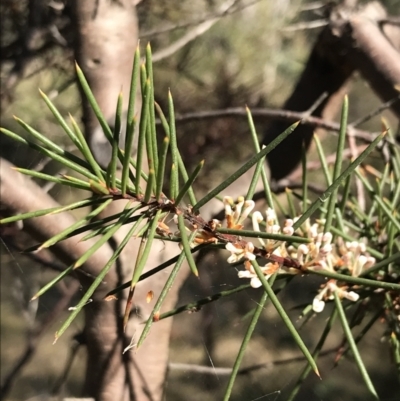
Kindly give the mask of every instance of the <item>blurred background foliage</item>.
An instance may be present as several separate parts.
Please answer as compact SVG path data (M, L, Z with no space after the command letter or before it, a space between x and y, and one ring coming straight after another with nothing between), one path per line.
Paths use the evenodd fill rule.
M297 24L321 19L320 10L323 2L296 0L239 1L236 12L223 16L209 29L175 53L154 64L156 99L165 110L168 87L173 92L176 114L248 105L252 107L280 107L291 92L301 72L320 29L295 29ZM78 122L81 116L80 98L74 74L72 45L73 37L67 1L20 1L4 0L0 3L2 50L1 73L1 126L19 133L23 130L13 119L14 113L64 146L71 145L38 95L38 87L49 95L63 115L71 113ZM167 387L167 400L219 400L228 376L216 370L206 375L186 369L180 370L176 363L192 363L212 367L231 366L249 319L249 311L254 308L262 290L249 289L231 298L211 304L200 313L182 314L175 318L171 347L171 367ZM60 294L53 289L36 304L28 304L27 300L52 273L3 243L1 251L1 348L2 380L24 348L26 336L32 326L32 316L44 320L48 308ZM298 351L270 304L258 325L247 352L243 366L267 363L261 368L238 377L234 400L276 400L295 380L304 362L272 363L298 357ZM187 123L177 126L186 163L197 164L199 160L206 158L205 170L200 179L200 192L213 185L253 152L246 119L233 117ZM154 56L196 26L197 22L209 19L217 14L223 1L211 0L143 0L138 6L141 46L151 41ZM71 344L71 337L79 331L78 323L55 346L51 346L54 333L63 319L62 315L40 340L39 349L32 361L25 367L9 400L48 399L62 374ZM333 369L334 352L323 358L323 382L311 375L298 400L367 400L366 389L360 383L357 367L346 359ZM390 365L387 347L379 341L383 331L376 328L362 342L361 349L378 391L387 400L395 400L400 391L399 383ZM217 261L209 258L200 272L201 281L191 276L182 290L179 305L240 284L235 268L223 269ZM381 103L357 76L350 92L350 122L376 108ZM1 155L18 165L31 167L43 161L29 149L9 142L1 136ZM319 280L305 284L297 276L282 294L283 304L295 306L310 300L311 291L317 288ZM78 395L83 374L84 351L80 350L60 394ZM311 322L314 329L301 330L307 346L313 344L325 316L319 315ZM53 187L51 194L62 204L83 195ZM381 1L391 14L399 14L400 0ZM381 130L378 116L360 127L372 131ZM258 120L257 127L261 138L269 123ZM328 348L337 346L341 336L328 340ZM396 119L388 112L383 112L394 128ZM290 316L296 321L301 311L293 308ZM50 164L47 169L55 174L58 168ZM39 12L29 12L29 7L41 7ZM21 248L29 245L26 239L21 239Z

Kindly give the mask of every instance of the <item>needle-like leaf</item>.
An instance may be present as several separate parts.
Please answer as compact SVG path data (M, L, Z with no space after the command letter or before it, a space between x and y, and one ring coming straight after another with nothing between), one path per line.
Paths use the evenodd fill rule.
M352 352L365 384L375 399L379 399L379 398L374 387L363 362L357 346L355 342L343 308L342 303L337 291L334 294L335 303L343 329Z
M298 125L299 121L293 124L280 135L253 157L226 180L211 191L199 201L196 204L193 208L194 212L198 212L201 207L207 203L213 198L235 181L247 171L254 165L262 158L264 157L283 141L286 137L292 133Z
M293 338L309 363L317 376L320 377L320 375L316 364L310 352L306 346L303 341L290 319L285 310L279 301L263 273L256 260L250 261L266 292L278 313L290 332Z

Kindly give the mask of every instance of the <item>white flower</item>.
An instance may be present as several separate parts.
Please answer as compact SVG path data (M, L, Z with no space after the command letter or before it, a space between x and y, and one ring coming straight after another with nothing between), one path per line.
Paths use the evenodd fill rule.
M252 273L248 270L238 271L238 277L241 278L249 278L250 280L250 284L252 288L257 288L261 287L262 284L258 277L255 273Z
M323 234L322 238L322 242L325 244L331 244L333 236L332 233L328 232L327 232Z
M258 288L262 286L262 284L261 280L257 277L252 277L250 281L250 284L252 288ZM270 277L266 277L267 280Z
M258 211L257 211L253 213L252 218L252 222L253 230L257 232L258 232L262 231L260 229L259 223L263 221L263 219L262 214ZM259 241L263 248L264 246L265 248L265 243L263 239L262 238L258 238Z
M235 206L235 210L233 216L235 222L238 222L241 215L242 208L244 204L244 199L243 197L239 197L237 202Z
M366 254L366 245L362 242L352 241L354 242L339 243L339 251L341 255L342 264L348 267L351 272L352 276L358 276L365 270L372 266L377 261L372 257Z
M280 233L280 229L281 229L279 225L275 224L271 226L269 231L267 232L274 234L278 234Z
M282 231L284 234L289 235L293 235L294 231L293 227L294 221L291 219L286 219L284 223L284 227Z
M297 250L297 257L298 261L302 266L304 263L304 255L307 255L309 251L309 249L306 244L300 244Z
M322 256L326 256L332 252L333 248L331 244L324 244L320 249L320 255Z
M273 225L276 219L276 215L275 211L271 208L267 208L266 213L266 220L268 225Z
M258 277L253 267L250 263L246 263L248 264L245 264L246 268L246 270L240 271L238 273L238 277L241 278L250 278L250 283L251 287L256 288L258 288L262 286L262 282L261 281ZM279 269L279 265L276 263L269 262L271 263L268 263L264 266L260 266L260 268L266 279L267 280Z
M252 216L252 220L253 230L259 232L260 230L259 223L263 221L263 219L262 215L259 211L255 211Z
M348 292L346 291L342 291L343 297L344 297L349 300L354 302L358 301L360 295L352 291Z
M255 202L251 200L248 200L244 202L244 208L243 212L241 212L240 216L238 219L238 223L240 223L244 221L249 215L254 208L255 204Z
M254 250L254 246L252 242L247 242L245 248L244 248L239 245L235 245L232 243L228 242L225 247L227 250L231 252L231 256L227 259L228 263L235 263L239 261L240 259L245 258L248 260L255 260Z
M318 223L314 223L310 228L308 232L308 236L313 239L317 239L318 235Z
M324 301L319 299L316 296L313 301L312 307L314 312L318 313L322 312L325 306L325 302Z
M241 229L243 227L241 223L248 217L255 205L254 201L250 200L245 201L243 197L239 197L236 205L233 201L231 197L225 196L223 200L225 211L225 215L227 222L227 228Z
M314 312L319 313L323 311L325 305L325 301L323 300L330 289L329 285L331 282L332 281L328 281L328 282L324 288L314 297L312 305Z
M353 302L357 302L359 298L359 294L353 291L347 291L341 287L337 286L336 280L329 280L326 284L324 288L320 290L320 291L315 297L312 305L314 312L319 313L324 309L326 299L327 300L332 300L334 297L334 293L336 292L340 298L345 298Z

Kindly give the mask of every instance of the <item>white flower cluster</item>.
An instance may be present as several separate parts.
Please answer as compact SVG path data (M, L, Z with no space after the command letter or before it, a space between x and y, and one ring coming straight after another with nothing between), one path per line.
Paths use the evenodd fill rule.
M376 259L366 254L366 247L365 243L356 241L350 242L345 242L339 237L337 242L338 246L338 251L340 255L342 262L349 270L354 277L358 277L362 272L375 264L376 263Z
M352 276L357 277L365 270L375 264L375 258L366 254L366 247L364 243L355 241L351 242L344 242L342 238L339 237L336 242L336 249L338 253L331 253L331 258L329 259L335 262L327 264L332 271L344 266L350 271ZM355 291L346 291L346 286L338 286L336 280L330 280L325 284L324 284L319 292L315 297L313 301L313 308L314 312L322 312L325 306L325 301L334 299L334 291L338 294L340 298L345 298L354 302L358 301L360 296Z
M232 197L226 196L223 200L225 211L225 217L227 221L227 227L234 229L242 229L243 227L242 223L249 215L253 209L255 205L254 201L250 200L245 201L243 197L239 197L237 204L234 203Z
M269 207L266 211L266 233L273 234L281 234L281 229L280 225L275 222L277 222L277 218L274 210ZM258 239L267 252L274 252L277 245L277 241L267 239L264 243L264 239ZM260 231L259 224L263 221L263 217L260 212L256 211L252 217L252 223L254 231ZM282 230L282 234L288 235L292 235L294 231L293 226L294 221L292 219L288 219L284 221L284 226Z
M318 221L311 225L308 219L300 229L296 229L296 234L310 239L310 243L286 247L285 242L269 239L265 240L259 239L263 249L271 255L281 258L290 258L294 260L305 269L322 269L334 272L343 267L347 267L353 276L359 276L366 269L375 264L375 259L367 254L365 244L361 242L345 242L339 237L332 243L333 237L330 232L322 233L324 221ZM262 285L250 261L255 260L254 249L254 243L247 242L245 247L239 244L227 243L225 248L232 253L227 262L235 263L244 258L245 270L237 272L239 277L250 279L250 283L253 288L257 288ZM359 299L359 295L353 291L347 291L347 287L343 285L339 286L336 280L330 280L323 285L313 301L313 308L314 312L320 312L324 309L325 301L333 299L335 291L341 297L355 302ZM254 206L254 202L245 201L241 197L235 207L231 198L224 197L225 211L229 228L241 229L244 219L248 217ZM270 234L277 234L294 235L293 223L299 218L285 220L283 228L278 224L277 215L269 207L266 211L266 232ZM276 272L281 273L297 274L301 273L301 269L286 266L277 262L273 261L259 267L267 279ZM262 214L257 211L252 214L252 223L254 231L260 231L260 224L263 220Z
M231 243L226 243L226 249L232 253L228 259L228 263L234 263L238 261L242 258L246 258L244 265L246 270L237 272L240 278L246 278L250 279L250 283L253 288L259 288L262 284L253 267L249 261L255 260L254 249L254 244L248 241L245 248L239 245L235 245ZM284 243L279 241L267 239L268 240L259 239L263 248L269 253L279 257L285 257L289 256ZM260 267L267 279L278 270L278 273L290 273L295 274L299 273L298 269L290 268L283 266L275 262L269 262ZM276 213L269 207L266 212L266 232L270 234L281 234L281 228L277 223ZM257 211L252 216L252 222L254 231L260 231L260 224L263 220L263 215ZM282 233L286 235L292 235L294 231L292 227L294 220L286 220L283 228ZM230 198L225 198L226 202L230 202ZM243 222L242 217L240 222ZM246 217L249 216L247 212Z
M254 246L252 242L247 242L245 248L233 244L228 242L226 245L226 249L231 252L231 256L227 259L228 263L235 263L244 258L248 260L255 260L254 250Z
M347 291L342 287L337 286L336 280L329 280L323 287L318 294L314 297L312 305L314 312L318 313L323 311L325 304L325 300L334 300L334 293L337 292L340 298L345 298L354 302L358 301L359 295L352 291Z
M250 285L254 288L258 288L262 286L262 282L258 277L253 267L250 262L245 262L245 266L246 270L242 270L238 272L239 278L246 278L250 279ZM281 270L279 264L270 262L265 265L260 267L266 279L270 278L279 268L279 273Z

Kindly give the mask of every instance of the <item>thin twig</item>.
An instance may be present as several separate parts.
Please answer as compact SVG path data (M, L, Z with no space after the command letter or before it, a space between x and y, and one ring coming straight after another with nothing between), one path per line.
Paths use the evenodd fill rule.
M40 162L36 164L34 168L32 168L32 170L40 172L43 172L45 168L49 163L53 162L53 159L50 157L43 157L40 161ZM66 151L72 153L77 150L75 145L69 145L71 146L67 146L63 149Z
M328 96L328 92L323 92L311 106L308 110L304 112L304 116L303 118L311 116L313 113L322 103Z
M248 3L234 7L233 6L227 10L222 12L220 11L208 15L202 18L187 22L179 23L161 28L157 28L157 29L141 33L140 35L140 39L147 38L174 31L180 29L187 28L191 26L195 26L216 18L220 19L221 18L235 13L251 6L261 1L262 0L255 0ZM238 1L235 2L238 3Z
M46 331L65 309L70 303L71 299L78 290L80 286L80 282L74 281L69 286L63 297L57 302L51 311L46 314L46 319L29 334L26 347L24 352L20 357L4 380L0 390L0 400L4 400L11 389L14 382L26 364L30 361L37 350L39 340Z
M326 129L335 132L339 132L340 124L336 122L329 121L313 116L308 116L303 112L299 112L280 109L258 108L252 108L251 111L253 118L260 119L271 119L284 120L289 122L293 122L301 120L301 123L312 126ZM179 115L176 115L176 123L186 123L194 121L220 118L225 117L247 118L247 113L245 108L239 107L232 108L194 112ZM365 131L366 130L353 129L352 131L354 136L366 142L370 143L376 137L376 133ZM161 121L157 120L156 124L160 125Z
M366 115L359 118L350 124L348 125L352 127L356 127L378 115L383 111L389 108L395 103L400 100L400 93L399 95L393 98L388 101L383 103L377 107L377 108Z
M295 170L287 177L275 183L272 183L271 189L273 189L274 193L281 193L283 188L295 189L299 188L300 183L296 180L301 179L302 175L302 169L300 165L296 170ZM321 162L317 160L318 161L311 161L307 162L307 171L315 170L319 170L321 167ZM320 194L324 192L325 188L320 187L309 183L307 188L317 194ZM328 165L334 163L338 154L332 153L326 157L326 161ZM343 158L350 158L352 154L351 148L346 148L343 152ZM357 147L357 152L360 153L365 150L368 145L364 144Z
M67 379L72 367L72 365L82 344L79 342L75 342L69 351L69 354L63 370L60 376L57 380L53 387L51 392L53 396L60 396L61 390ZM81 397L78 401L82 401ZM93 399L89 399L93 401L95 400ZM66 399L63 400L66 401Z
M170 56L178 51L188 43L204 33L212 27L221 17L214 17L214 18L207 20L195 27L169 46L155 53L152 58L153 63L160 61ZM236 0L229 0L224 2L220 8L220 13L227 12L236 2Z
M297 31L302 30L314 29L326 26L328 25L328 19L320 19L316 20L307 22L302 22L290 25L281 29L282 32L293 32Z
M192 364L180 363L169 363L168 367L170 370L190 372L200 373L198 374L224 375L229 376L232 372L232 368L220 367L208 366ZM296 362L304 362L304 355L298 356L281 360L277 360L260 364L250 366L243 368L238 371L238 375L245 375L258 370L265 368L270 369L274 367L274 366L283 365ZM321 352L320 356L326 356L333 353L337 351L337 347L326 350L327 351Z
M38 253L25 253L24 256L43 266L47 267L57 272L61 272L65 270L65 265L49 258L46 256L50 256L44 249ZM15 242L8 237L0 237L8 247L20 253L24 253L24 249Z
M400 17L392 16L388 16L387 18L379 20L378 22L381 24L388 24L398 26L400 26Z
M324 1L316 1L314 2L308 3L301 6L299 10L301 12L312 11L326 7L326 2Z

